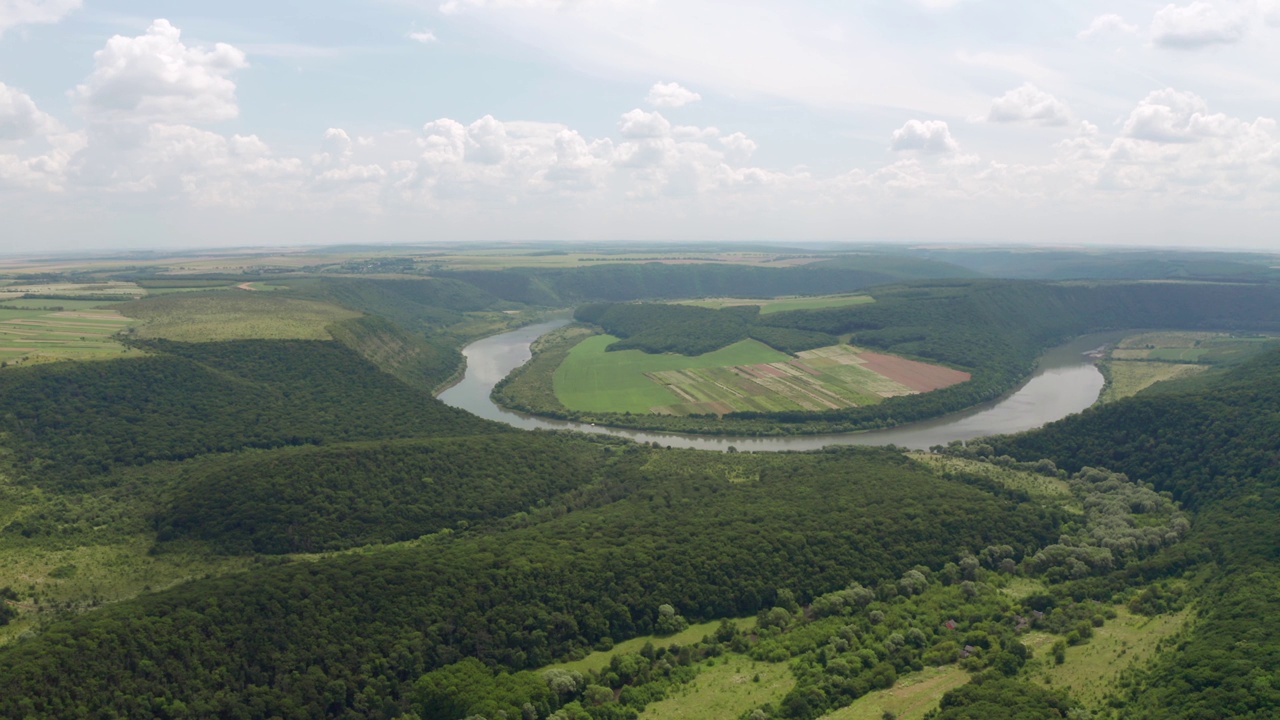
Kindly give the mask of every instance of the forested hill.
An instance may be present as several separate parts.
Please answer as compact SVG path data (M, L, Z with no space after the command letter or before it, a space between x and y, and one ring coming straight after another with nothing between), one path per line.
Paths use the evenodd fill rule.
M529 304L562 307L587 302L616 302L651 299L674 299L698 297L774 297L790 295L816 295L848 292L909 279L935 276L859 269L852 267L813 267L767 268L728 264L695 264L681 265L647 263L643 264L605 264L573 269L517 269L501 271L462 271L437 273L438 277L464 282L504 300ZM969 271L956 268L958 276L971 275Z
M1066 467L1106 466L1141 478L1174 495L1196 512L1192 542L1180 554L1184 558L1206 557L1205 584L1199 588L1200 618L1190 635L1178 644L1177 651L1163 654L1150 670L1131 677L1121 717L1142 720L1224 717L1272 718L1280 714L1280 688L1272 679L1272 669L1280 665L1280 626L1273 621L1280 613L1280 527L1275 518L1280 509L1280 353L1270 353L1218 377L1202 378L1162 392L1150 392L1121 402L1105 405L1027 434L993 440L993 452L1023 458L1050 458ZM1174 568L1187 568L1185 559Z
M0 372L0 426L21 475L45 486L81 487L120 468L241 450L427 435L452 436L511 431L506 426L490 423L440 403L424 391L409 388L344 346L334 341L272 341L250 340L207 343L182 343L158 340L145 343L149 356L111 361L39 365Z
M522 443L558 443L558 453L602 468L594 487L548 500L525 516L474 531L442 533L415 544L297 563L187 585L58 622L28 641L0 649L0 717L97 717L394 718L410 708L411 688L422 673L471 657L508 669L535 668L573 651L652 632L665 603L693 621L752 614L777 602L778 588L791 588L801 602L856 581L869 585L894 580L913 566L942 567L960 547L1006 546L1019 557L1057 537L1061 516L1025 499L1002 497L931 474L891 451L854 449L804 454L721 454L659 449L578 439L566 442L543 433L527 435ZM343 491L359 495L367 491L358 483Z

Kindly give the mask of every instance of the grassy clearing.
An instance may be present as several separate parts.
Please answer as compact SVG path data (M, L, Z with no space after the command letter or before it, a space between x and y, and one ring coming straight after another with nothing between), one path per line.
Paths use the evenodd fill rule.
M848 706L824 716L830 720L882 720L888 711L900 720L919 720L936 707L945 693L969 682L970 675L956 665L937 668L928 668L920 672L902 676L892 688L869 693Z
M657 648L668 647L674 645L691 645L714 633L721 621L713 621L706 623L692 625L679 633L665 637L651 636L638 637L617 644L609 650L593 652L584 658L553 665L549 667L581 672L597 671L609 666L615 655L637 653L648 643L652 643ZM754 629L756 621L754 617L733 620L744 632Z
M1133 396L1158 382L1185 377L1205 371L1208 366L1187 364L1118 360L1110 360L1108 366L1109 382L1100 399L1102 403L1111 402Z
M137 353L118 343L118 334L137 323L113 310L71 306L71 301L42 300L39 306L28 300L21 305L6 303L7 308L0 308L0 363L7 367L63 360L110 359ZM86 301L83 305L101 304Z
M874 303L874 298L866 295L829 295L825 296L779 298L766 300L756 299L730 298L706 299L680 301L681 304L717 309L742 306L760 306L762 315L795 310L820 309Z
M601 335L587 338L570 350L553 374L554 394L561 406L573 411L683 415L739 412L818 411L876 404L885 398L913 394L913 390L869 368L857 347L837 346L802 352L795 358L750 339L694 358L673 354L655 355L636 350L606 352L616 337Z
M909 453L909 457L929 467L939 474L944 476L949 473L963 473L980 476L1012 489L1025 492L1034 497L1043 499L1060 500L1072 497L1069 488L1064 480L1032 472L1005 467L970 459L919 452Z
M205 342L247 339L301 339L324 340L331 339L327 326L335 322L360 317L359 313L321 302L275 297L268 293L236 292L221 292L165 295L132 303L122 309L124 313L144 323L133 331L136 337L146 339L160 338L188 342Z
M705 664L694 681L675 690L670 698L648 705L640 716L644 720L701 720L711 718L734 719L765 703L774 703L782 699L796 684L787 663L774 664L754 661L744 655L728 655Z
M1039 668L1033 671L1032 677L1048 686L1069 689L1073 696L1088 705L1098 707L1114 689L1123 670L1133 665L1146 663L1152 659L1161 640L1174 634L1186 626L1191 617L1190 610L1150 618L1132 614L1125 606L1116 606L1117 617L1094 631L1094 636L1088 643L1067 648L1065 664L1054 665L1046 650L1059 638L1043 633L1031 633L1023 641L1043 660Z
M0 472L0 588L10 587L18 594L19 617L0 629L0 646L49 621L193 579L243 570L251 564L251 559L216 557L199 550L151 554L155 536L147 519L157 500L150 492L126 485L93 495L62 495L15 483Z

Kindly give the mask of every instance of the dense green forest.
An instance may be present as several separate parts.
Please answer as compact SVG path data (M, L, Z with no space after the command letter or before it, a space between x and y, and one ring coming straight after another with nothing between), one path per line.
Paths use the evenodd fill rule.
M332 303L347 314L323 330L332 340L125 341L145 355L0 369L0 718L314 718L633 720L655 702L688 697L727 662L764 664L787 681L734 714L744 720L813 720L935 670L958 676L928 719L1259 720L1280 714L1280 352L1214 368L1035 430L910 455L895 448L711 454L612 438L520 431L476 418L431 398L458 369L469 339L538 319L549 307L585 302L578 316L649 352L701 352L749 337L789 352L850 334L855 344L964 368L973 381L871 408L726 420L727 432L874 427L941 413L999 395L1025 376L1044 347L1086 331L1141 328L1280 331L1280 289L1265 284L1057 283L948 279L966 275L957 256L933 261L843 258L792 268L602 263L578 269L441 272L438 278L294 277L279 297ZM724 310L617 302L690 296L849 291L867 283L935 278L873 291L877 303L761 316L754 307ZM1222 258L1221 266L1176 258L1152 271L1248 274L1249 257ZM1114 676L1060 683L1119 643ZM250 276L142 279L156 289L204 289ZM1117 624L1168 629L1142 649L1137 639L1100 643ZM664 429L705 429L708 418L674 419ZM369 265L373 271L413 270L401 257ZM140 573L133 589L108 585L113 574ZM692 623L712 623L702 636L674 638Z
M465 435L504 429L438 403L426 392L410 389L339 343L315 341L241 341L210 343L154 341L143 345L152 355L108 362L64 363L17 368L0 374L0 424L20 476L46 486L81 486L118 468L238 450L423 435Z
M924 471L892 451L844 450L810 454L721 456L690 451L662 451L615 445L619 466L604 482L620 486L611 493L583 494L584 500L626 497L598 507L549 504L504 528L440 534L413 546L258 570L251 574L197 582L54 624L38 636L0 651L0 715L78 717L96 706L105 716L155 713L178 717L211 715L392 717L403 709L409 684L424 672L470 656L513 669L538 667L568 652L653 631L660 605L669 604L691 620L746 615L774 603L776 587L790 588L803 601L855 581L873 585L916 566L942 567L959 547L1007 546L1020 554L1044 545L1056 534L1059 518L1035 503L1005 499ZM228 648L234 648L235 667L225 666Z
M758 306L732 307L718 310L678 304L591 304L578 307L573 314L576 320L601 327L605 332L623 339L610 345L609 351L636 349L655 354L668 352L694 356L714 351L748 338L756 339L781 351L791 353L838 344L838 338L829 334L759 323L760 311Z
M620 302L650 299L674 299L698 297L774 297L790 295L815 295L841 293L903 280L939 276L935 263L908 261L890 271L850 268L818 268L803 266L792 268L766 268L727 264L604 264L572 269L516 269L500 271L459 271L437 274L442 277L467 283L504 300L534 305L568 306L586 302ZM968 275L970 271L954 268L955 272ZM952 276L950 269L943 276Z
M1180 500L1197 513L1192 542L1213 572L1200 592L1209 599L1193 633L1173 652L1159 658L1149 670L1133 676L1125 698L1125 718L1273 717L1280 709L1280 693L1264 669L1280 664L1280 631L1266 619L1280 612L1280 565L1275 554L1280 542L1274 515L1280 506L1280 464L1276 444L1280 403L1280 354L1271 353L1224 373L1177 384L1122 402L1107 405L1051 425L1039 432L992 441L993 451L1020 457L1048 457L1070 468L1088 464L1105 465L1147 480Z

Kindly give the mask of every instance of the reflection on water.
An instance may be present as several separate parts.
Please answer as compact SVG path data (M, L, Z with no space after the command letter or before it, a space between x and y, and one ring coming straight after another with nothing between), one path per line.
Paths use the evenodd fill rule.
M441 401L487 419L503 422L524 429L567 429L620 436L643 442L654 441L674 447L724 450L731 446L742 451L808 450L836 444L871 445L891 444L918 449L994 434L1028 430L1085 409L1096 401L1104 384L1103 376L1084 353L1123 336L1117 333L1084 337L1049 351L1040 358L1039 370L1025 385L1003 399L959 413L888 430L849 434L767 437L694 436L626 430L540 418L505 410L495 405L489 396L495 384L530 358L530 344L540 336L570 322L566 319L534 325L477 341L463 350L468 363L464 379L440 395Z

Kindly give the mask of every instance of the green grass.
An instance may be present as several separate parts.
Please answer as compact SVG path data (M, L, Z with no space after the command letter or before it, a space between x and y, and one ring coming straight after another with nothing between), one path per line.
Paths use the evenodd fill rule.
M581 672L598 671L608 666L615 655L637 653L648 643L653 643L655 649L675 645L690 645L699 642L706 636L713 634L720 624L719 620L690 626L677 634L662 637L654 636L639 637L615 644L610 650L594 652L581 659L556 664L548 667ZM756 617L733 620L744 631L755 629Z
M703 665L698 677L687 685L676 688L670 697L647 706L640 716L641 720L701 720L713 718L735 719L764 703L777 703L796 685L787 663L768 663L754 661L745 656L732 654Z
M1204 371L1207 367L1203 365L1182 364L1166 362L1153 362L1118 360L1110 360L1107 365L1109 382L1101 397L1101 402L1110 402L1133 396L1159 382L1184 377Z
M583 411L649 413L651 408L682 403L680 397L646 377L646 373L788 361L790 357L754 340L742 341L722 349L696 357L689 357L672 354L655 355L636 350L605 352L606 347L619 339L613 336L602 335L591 337L575 346L554 374L555 394L567 408Z
M200 550L177 549L173 552L152 554L156 536L147 517L156 510L154 483L128 484L96 494L60 495L25 484L16 484L0 471L0 588L11 587L18 595L19 617L0 629L0 646L51 620L165 588L189 580L243 570L250 566L251 559L218 557ZM29 538L16 527L36 528ZM8 459L0 449L0 463Z
M136 354L119 343L117 333L137 323L109 309L75 309L68 307L68 301L43 300L44 305L24 305L27 309L0 309L0 362L9 367L61 360L107 359ZM62 307L64 310L36 309Z
M60 308L65 311L73 311L95 309L118 309L122 303L128 302L128 298L117 301L95 299L91 300L32 298L13 298L11 299L0 299L0 306L33 309L39 309Z
M1148 662L1156 654L1159 641L1180 631L1191 618L1190 610L1150 618L1132 614L1125 606L1115 606L1117 617L1107 621L1103 627L1095 629L1093 638L1086 643L1067 648L1065 664L1055 666L1047 650L1059 638L1043 633L1031 633L1023 640L1041 659L1040 668L1032 673L1032 678L1048 687L1067 688L1075 698L1093 707L1100 707L1107 695L1116 689L1122 671L1131 666Z
M969 682L970 674L954 665L937 668L928 668L922 671L901 676L892 688L871 692L846 707L823 716L830 720L883 720L886 711L893 713L898 720L919 720L936 707L945 693Z
M681 304L717 309L740 306L761 306L761 315L796 310L821 309L873 303L875 299L866 295L830 295L824 296L779 298L770 300L735 298L723 298L680 301Z
M935 472L941 475L948 473L963 473L977 475L996 482L1008 488L1025 492L1036 498L1060 501L1071 497L1070 489L1065 481L1054 477L1049 477L1038 473L1000 466L977 460L919 452L909 453L909 457L929 467Z
M143 322L133 331L136 337L144 339L160 338L188 342L205 342L247 339L293 339L326 340L331 338L326 326L339 321L360 317L358 313L327 303L279 297L266 293L216 291L202 294L176 293L142 300L121 308L124 313Z

